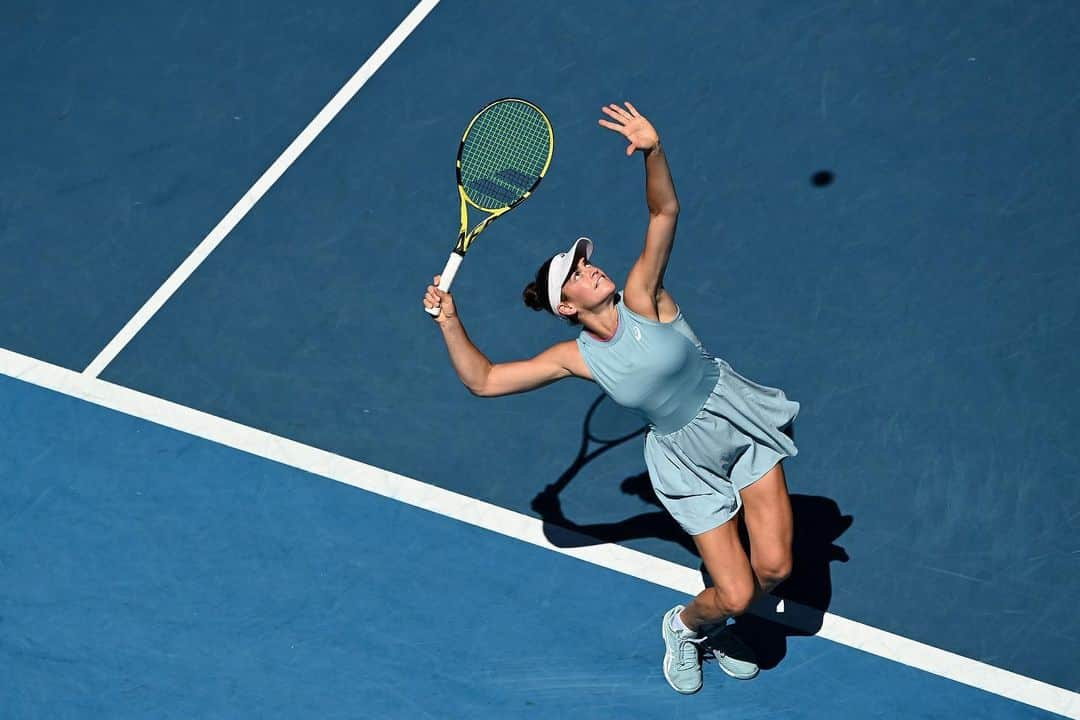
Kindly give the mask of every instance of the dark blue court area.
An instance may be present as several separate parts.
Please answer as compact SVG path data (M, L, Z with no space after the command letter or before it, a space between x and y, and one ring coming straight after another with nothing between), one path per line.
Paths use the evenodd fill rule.
M465 122L489 99L519 95L541 104L555 125L554 162L534 196L483 234L454 281L454 297L471 338L495 362L531 356L577 331L523 306L520 292L542 261L583 234L597 243L593 261L621 282L640 250L647 218L641 161L596 123L602 104L629 100L659 128L683 209L666 285L707 347L743 374L799 400L798 456L784 463L796 518L795 572L777 596L1054 686L1080 693L1080 388L1080 173L1080 4L1065 2L466 3L442 0L209 257L103 370L99 379L541 519L553 545L616 543L695 569L700 558L650 493L637 426L601 403L599 386L569 380L523 396L478 400L460 385L420 298L456 239L458 208L452 163ZM747 618L743 627L761 643L762 675L738 684L708 664L703 692L680 698L663 682L658 619L684 594L8 377L0 377L0 718L203 717L512 717L1028 718L1050 713L826 640ZM413 3L144 3L124 6L20 1L0 7L0 75L8 91L0 136L0 348L81 373L413 8Z

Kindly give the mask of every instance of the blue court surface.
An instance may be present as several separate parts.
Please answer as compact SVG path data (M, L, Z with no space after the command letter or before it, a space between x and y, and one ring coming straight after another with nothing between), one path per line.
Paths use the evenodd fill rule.
M145 4L111 8L59 0L0 7L0 74L7 88L0 151L0 718L205 717L576 717L977 718L1080 717L1080 388L1080 179L1076 162L1080 123L1080 4L1061 2L612 3L380 2ZM461 387L420 298L454 243L458 209L452 162L464 124L487 100L512 94L539 102L555 125L555 161L533 198L487 230L463 265L453 291L470 336L493 361L525 358L576 332L522 306L519 294L539 263L583 234L596 241L595 262L621 280L639 251L646 219L640 160L596 123L601 105L629 99L659 127L683 208L666 284L707 347L743 373L800 401L798 456L785 463L796 518L795 573L774 593L790 607L739 620L764 669L752 682L730 681L710 662L703 692L682 698L663 682L659 618L688 591L638 568L697 575L701 560L649 491L638 428L601 400L598 386L571 380L525 395L482 401ZM311 471L310 457L350 471ZM354 472L382 483L377 490L349 480Z

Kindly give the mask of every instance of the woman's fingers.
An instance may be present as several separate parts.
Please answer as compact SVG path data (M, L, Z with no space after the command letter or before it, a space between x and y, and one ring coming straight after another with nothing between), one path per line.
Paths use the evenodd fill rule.
M631 156L638 149L647 150L650 146L649 138L642 136L643 131L650 131L654 136L651 126L648 122L629 101L624 101L625 109L616 104L609 104L602 107L602 112L615 121L599 119L598 124L603 127L618 132L628 139L630 143L626 150L626 155Z
M626 110L614 104L610 104L601 108L602 112L617 121L620 126L626 126L640 120L645 120L632 104L626 101ZM601 124L612 129L617 129L615 126L604 124L609 121L602 121Z
M620 122L625 122L630 118L629 114L617 106L613 105L608 105L601 108L602 112Z
M440 278L439 276L435 276L433 280L435 284L427 286L423 301L426 308L430 309L438 307L441 305L441 299L438 288L436 287Z
M430 309L436 308L440 306L441 302L437 287L441 279L441 275L435 275L433 278L433 284L428 286L425 293L424 300L425 308Z
M437 287L437 283L441 278L439 276L435 276L434 280L436 284L427 286L423 299L424 306L428 309L440 309L444 311L436 319L449 317L454 315L454 304L452 295L448 292L442 290Z
M641 117L640 112L628 101L624 102L625 108L615 104L609 104L602 107L602 111L606 114L621 119L628 119L637 117Z

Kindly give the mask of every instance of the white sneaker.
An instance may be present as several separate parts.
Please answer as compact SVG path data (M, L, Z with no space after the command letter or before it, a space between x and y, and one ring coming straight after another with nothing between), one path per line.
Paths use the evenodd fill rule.
M680 605L671 609L664 615L662 623L662 635L666 648L663 669L665 678L671 687L681 694L693 694L702 688L702 661L698 646L706 639L688 631L678 631L672 628L671 622L674 615L682 611L685 607Z

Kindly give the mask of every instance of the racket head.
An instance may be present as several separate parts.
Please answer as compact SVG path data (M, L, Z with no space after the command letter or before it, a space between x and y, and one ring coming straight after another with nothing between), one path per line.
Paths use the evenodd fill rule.
M463 199L475 208L487 212L507 211L527 198L543 178L550 164L553 153L553 130L549 119L537 105L521 98L504 98L490 102L476 114L466 129L459 146L457 161L457 178Z

